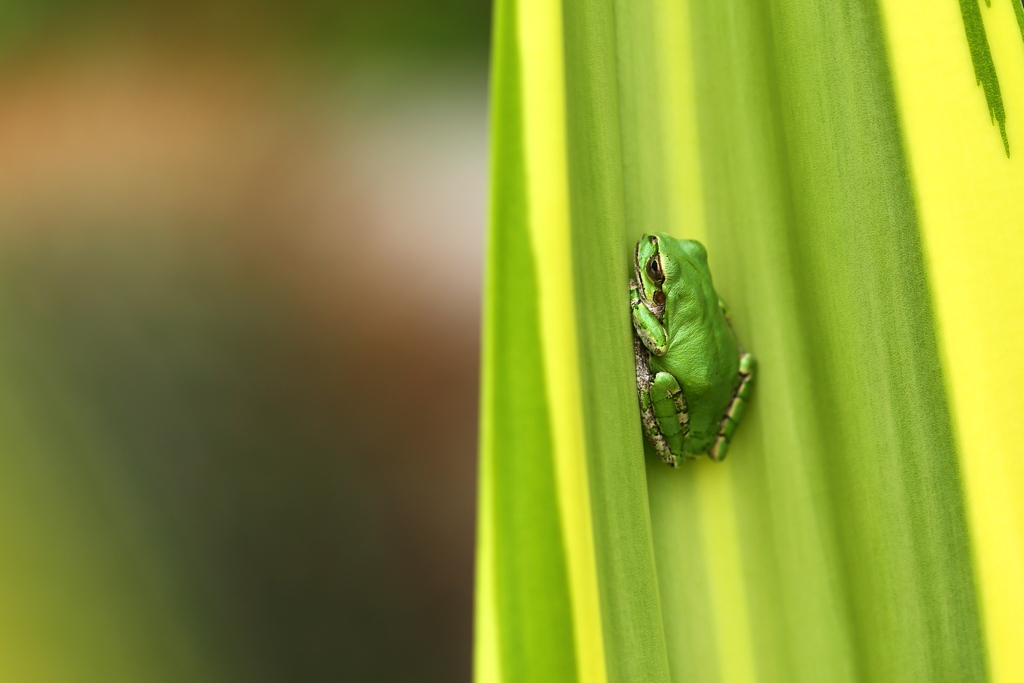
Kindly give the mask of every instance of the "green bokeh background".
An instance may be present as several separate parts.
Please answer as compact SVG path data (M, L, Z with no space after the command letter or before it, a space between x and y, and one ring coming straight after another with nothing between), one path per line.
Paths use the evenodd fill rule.
M489 4L484 0L349 2L0 2L0 681L459 681L469 679L479 275L485 156L485 99Z

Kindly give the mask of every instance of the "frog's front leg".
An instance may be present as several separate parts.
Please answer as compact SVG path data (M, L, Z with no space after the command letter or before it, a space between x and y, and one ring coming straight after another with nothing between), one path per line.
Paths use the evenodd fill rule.
M667 349L667 332L656 314L652 312L647 304L642 298L639 285L636 280L630 279L631 309L633 325L637 335L649 351L658 357L664 355Z
M675 377L666 372L659 372L652 377L650 370L647 348L635 337L635 347L638 387L644 431L661 459L672 467L678 466L678 459L684 457L683 444L689 428L689 418L683 393Z
M739 374L740 381L720 426L718 435L709 453L711 460L722 461L727 455L731 440L741 419L750 396L753 378L756 367L756 361L750 353L745 353L741 356Z

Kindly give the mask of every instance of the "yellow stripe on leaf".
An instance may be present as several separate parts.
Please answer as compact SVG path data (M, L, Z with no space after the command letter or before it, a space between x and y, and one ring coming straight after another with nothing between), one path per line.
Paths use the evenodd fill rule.
M1001 683L1019 680L1024 667L1024 583L1020 581L1024 558L1024 302L1024 45L1011 0L999 0L980 8L1002 96L1010 151L1009 159L989 117L984 94L975 79L958 3L920 0L883 0L882 7L909 162L917 193L921 226L958 443L992 680Z
M529 198L528 221L537 269L543 359L551 423L558 496L568 568L578 673L581 683L603 683L606 679L603 641L589 495L579 377L574 305L567 152L562 13L558 0L523 0L519 5L518 24L523 90L523 119L527 194Z

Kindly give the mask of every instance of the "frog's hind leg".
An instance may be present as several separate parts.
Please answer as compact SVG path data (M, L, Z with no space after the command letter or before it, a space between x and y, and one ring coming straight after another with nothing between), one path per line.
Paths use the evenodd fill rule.
M684 453L683 447L685 438L689 431L689 416L683 392L676 378L668 372L658 372L654 377L649 393L650 401L659 430L669 448L671 460L662 456L672 467L678 465L677 458L683 457Z
M750 397L754 372L756 368L756 361L751 354L746 353L741 356L739 372L740 382L720 426L718 435L709 453L711 459L717 461L724 460L728 452L731 440L740 421Z
M640 341L636 340L636 356L638 387L641 409L641 415L644 431L661 459L667 464L675 468L678 464L677 457L682 457L684 436L688 433L688 414L683 394L676 379L670 373L660 372L652 377L648 361L647 350Z

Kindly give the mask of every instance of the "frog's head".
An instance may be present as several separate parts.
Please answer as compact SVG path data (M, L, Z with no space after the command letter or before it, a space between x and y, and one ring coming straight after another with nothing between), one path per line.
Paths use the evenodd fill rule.
M663 233L644 234L637 243L634 258L634 268L642 299L650 311L660 318L664 311L666 300L666 290L674 291L679 284L683 284L698 277L703 276L710 280L707 262L707 252L700 242L693 240L678 240Z

